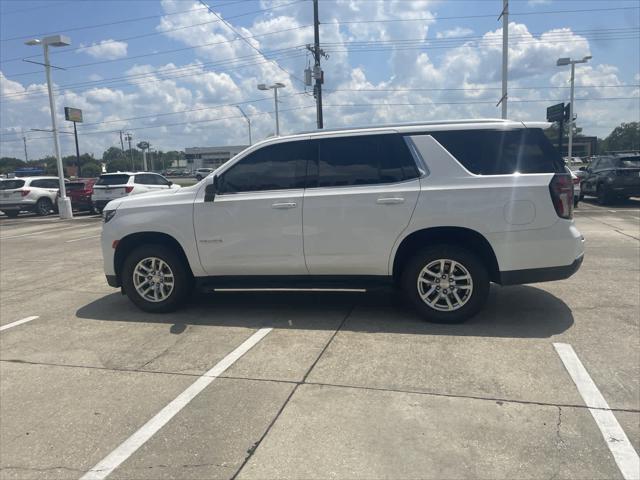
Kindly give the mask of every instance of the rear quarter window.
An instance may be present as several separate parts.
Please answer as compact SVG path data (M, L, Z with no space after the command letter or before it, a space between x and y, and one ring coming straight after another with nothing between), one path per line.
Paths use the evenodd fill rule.
M518 173L564 173L564 164L560 155L540 129L492 130L484 130L462 130L435 132L429 133L437 141L469 171L477 175L504 175Z
M105 175L100 177L96 183L96 185L108 186L119 185L123 185L128 183L129 179L129 175L123 174L125 175L114 174L116 175Z
M24 180L4 180L0 181L0 190L6 190L22 188L24 186L25 182Z

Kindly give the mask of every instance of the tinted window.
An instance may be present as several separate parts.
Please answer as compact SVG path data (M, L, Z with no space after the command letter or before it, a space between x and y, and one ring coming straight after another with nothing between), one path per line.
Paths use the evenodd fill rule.
M619 162L621 168L639 168L640 166L640 157L627 157L625 158L621 158Z
M312 143L308 141L297 141L266 146L254 152L241 160L224 173L219 181L219 189L221 193L227 193L304 188L305 184L307 162L315 157Z
M134 178L134 183L138 184L151 185L156 185L155 177L154 175L144 174L137 174Z
M96 185L103 185L107 186L118 185L122 185L127 184L129 179L129 175L125 174L115 174L113 175L104 175L100 177L96 183Z
M516 130L464 130L433 132L429 134L434 138L456 158L466 169L475 174L482 175L498 175L518 173L560 173L564 171L564 163L559 154L546 137L541 129L518 129Z
M596 168L593 168L600 170L605 169L614 168L614 160L611 158L603 158L601 159L600 159Z
M331 138L318 140L318 186L323 187L380 184L398 182L419 176L415 163L403 138L399 135L393 135L375 135Z
M52 179L40 179L38 180L33 180L30 184L30 186L38 188L59 188L59 185L58 180Z
M167 186L169 185L169 181L165 178L159 175L152 175L155 177L155 181L157 185Z
M69 191L84 190L86 187L84 182L70 182L66 184L66 190Z
M18 189L24 186L25 182L24 180L3 180L1 181L0 182L0 190Z

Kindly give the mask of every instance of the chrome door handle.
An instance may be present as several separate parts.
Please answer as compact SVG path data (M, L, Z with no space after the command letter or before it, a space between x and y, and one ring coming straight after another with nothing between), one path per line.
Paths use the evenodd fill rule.
M400 197L388 197L384 198L381 198L377 199L376 203L380 205L384 205L401 204L405 202L404 198Z
M277 209L289 209L294 208L298 205L294 202L284 202L282 203L276 203L272 204L272 208Z

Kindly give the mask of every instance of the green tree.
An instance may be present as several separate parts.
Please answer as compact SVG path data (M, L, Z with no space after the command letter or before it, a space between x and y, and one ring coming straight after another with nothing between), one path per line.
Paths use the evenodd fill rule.
M622 123L611 132L600 144L600 153L620 151L640 150L640 122L631 122L629 123Z
M0 173L5 174L9 173L13 173L17 168L21 168L27 166L23 160L13 157L2 157L0 160Z
M98 163L94 161L95 162L90 162L83 164L81 168L82 168L81 172L83 177L87 178L92 177L96 177L100 176L102 172L102 168Z

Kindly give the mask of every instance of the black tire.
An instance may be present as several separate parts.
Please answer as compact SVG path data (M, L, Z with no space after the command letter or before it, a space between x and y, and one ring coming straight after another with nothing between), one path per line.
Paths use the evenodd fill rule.
M603 205L607 205L611 203L612 201L611 195L605 185L599 185L597 188L597 200L598 204Z
M175 310L186 300L192 291L193 279L189 270L180 256L170 249L161 245L149 244L138 247L127 256L124 262L121 274L121 279L124 290L131 301L139 308L144 311L154 313L167 313ZM157 302L147 300L138 293L134 285L134 270L140 261L150 257L157 257L166 263L170 268L174 278L174 286L168 297L164 300Z
M444 245L435 245L419 252L406 263L402 273L401 284L405 295L409 302L426 320L437 323L460 323L469 319L479 312L487 300L490 282L487 270L482 261L473 253L463 248ZM461 265L468 271L472 281L472 289L469 297L463 300L463 306L451 311L442 311L427 304L421 297L418 288L418 279L423 269L432 262L442 259L452 260Z
M14 218L18 217L19 213L19 210L9 210L3 212L10 218Z
M35 213L40 216L48 216L53 208L53 204L49 198L41 198L36 202L35 209Z
M203 176L202 176L198 174L199 175L195 175L197 176L195 177L198 182L202 180L203 178Z

